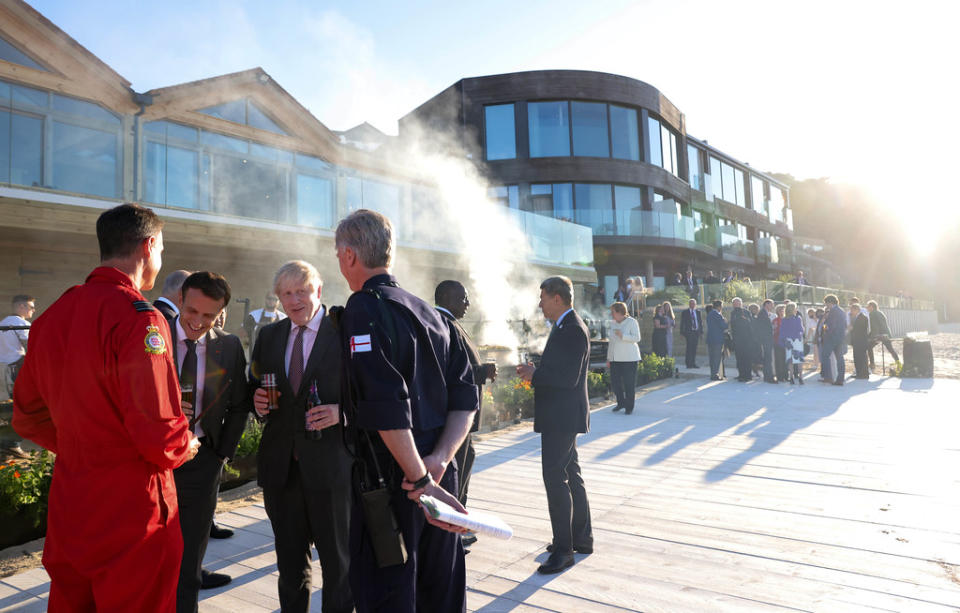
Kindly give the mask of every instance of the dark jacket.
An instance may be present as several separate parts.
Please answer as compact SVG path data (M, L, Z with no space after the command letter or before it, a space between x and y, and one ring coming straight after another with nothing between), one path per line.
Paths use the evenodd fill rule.
M542 355L540 365L535 371L532 379L535 395L535 413L534 432L546 432L584 433L589 431L589 405L587 383L590 348L588 329L575 311L570 311L552 330Z
M891 336L891 332L885 314L879 310L875 310L869 314L870 332L870 337L887 336Z
M751 349L756 338L752 321L752 316L749 311L743 308L734 308L731 313L730 318L729 325L732 332L734 344L737 351L743 351Z
M852 323L851 338L851 345L858 347L866 347L868 343L869 329L869 321L867 315L861 312L854 320Z
M470 336L456 318L444 311L437 311L448 324L451 338L451 342L457 342L461 344L469 360L479 397L477 410L471 432L476 432L479 428L482 405L482 386L486 382L485 373L485 366L480 360L480 356Z
M178 316L178 314L168 303L163 300L156 299L152 304L159 311L160 311L164 318L169 322Z
M822 339L823 346L829 348L838 345L843 344L846 334L846 317L843 310L838 306L834 306L826 314L823 326Z
M753 325L757 342L764 346L768 346L774 344L774 330L773 323L770 319L766 310L762 309L753 319Z
M692 333L698 335L702 335L704 332L704 325L702 312L698 310L695 310L696 318L696 330L693 329L693 322L691 316L690 309L688 308L681 312L680 332L685 335Z
M245 353L239 338L218 328L212 328L206 335L205 375L203 383L203 396L200 408L201 413L200 424L214 451L222 458L233 458L253 405L252 398L248 393ZM174 364L178 363L178 337L175 319L168 321L172 340L171 352L173 356Z
M314 466L316 470L301 470L304 486L310 489L348 488L350 460L344 445L340 424L324 429L319 440L306 439L306 418L307 400L312 380L317 382L319 396L323 404L334 404L340 401L341 352L338 330L325 307L325 313L304 369L299 392L293 390L287 377L285 363L286 348L292 325L289 318L266 326L260 330L251 358L251 392L260 386L260 379L264 373L275 373L279 393L279 408L267 414L258 454L258 484L265 488L282 487L286 482L292 457L296 454L302 466Z
M724 342L724 333L729 326L719 311L715 310L711 310L706 317L707 323L706 343L709 345L722 345Z

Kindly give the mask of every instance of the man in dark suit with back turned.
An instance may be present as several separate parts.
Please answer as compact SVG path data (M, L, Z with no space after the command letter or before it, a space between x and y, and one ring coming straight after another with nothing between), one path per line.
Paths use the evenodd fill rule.
M273 528L279 574L278 589L281 611L307 612L309 608L311 577L311 543L316 546L323 576L322 612L328 613L353 611L353 600L348 578L350 518L350 458L344 445L339 414L341 356L338 326L321 301L322 281L315 267L304 261L292 261L283 265L275 275L274 286L287 318L264 327L256 339L251 361L251 376L256 413L266 421L258 454L258 483L263 489L265 507ZM274 373L280 396L277 410L268 410L267 393L259 384L266 373ZM315 408L306 406L310 387L315 380L321 404ZM320 438L308 431L320 431Z
M542 469L553 533L553 543L547 548L551 553L547 561L537 569L542 574L558 573L574 564L573 551L586 554L593 552L593 539L589 505L578 461L576 442L577 434L589 432L589 405L587 387L590 347L588 329L573 308L573 287L569 278L559 276L546 279L540 286L540 307L545 317L554 323L538 368L530 364L517 366L517 375L532 383L535 393L535 414L534 431L542 434Z
M192 386L195 401L181 406L201 444L197 457L174 470L184 547L177 590L177 613L195 613L198 608L198 592L203 584L201 566L211 530L223 464L234 456L251 408L246 381L246 360L240 339L213 326L231 298L230 286L222 276L208 272L196 272L182 282L179 316L169 321L173 355L182 387ZM230 581L229 575L208 572L206 582L224 585Z
M697 304L696 300L691 298L688 303L688 309L681 312L681 320L680 331L686 340L685 364L688 369L693 368L697 368L696 359L697 346L700 338L704 332L704 328L702 315L697 309Z

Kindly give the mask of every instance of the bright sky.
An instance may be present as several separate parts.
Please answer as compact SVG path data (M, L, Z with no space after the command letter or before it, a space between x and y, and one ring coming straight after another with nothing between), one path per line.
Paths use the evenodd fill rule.
M826 176L867 186L904 221L920 248L932 248L931 234L960 216L960 198L953 182L960 158L953 150L960 134L958 78L960 3L952 0L874 1L666 0L657 1L497 0L463 4L426 0L416 2L275 0L264 2L233 0L138 2L126 0L33 0L33 6L125 77L140 91L260 66L330 128L345 129L366 120L386 132L395 133L397 119L459 78L535 69L583 69L615 73L639 79L659 88L686 116L688 132L756 168L805 178Z

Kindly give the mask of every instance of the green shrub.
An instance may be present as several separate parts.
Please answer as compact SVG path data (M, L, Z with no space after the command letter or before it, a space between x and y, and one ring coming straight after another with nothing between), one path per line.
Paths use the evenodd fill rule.
M756 285L740 280L734 280L724 284L721 299L726 303L736 297L740 297L743 301L745 306L751 302L761 302L764 298L761 291L762 285L758 284Z
M247 424L239 442L236 458L254 455L257 453L262 435L263 427L256 419L250 419Z
M638 365L638 377L647 381L651 381L673 377L675 369L675 360L671 357L661 357L651 353L644 356Z
M668 300L673 305L686 305L690 297L685 288L681 286L669 286L664 289L654 292L647 299L646 304L651 307Z
M12 460L0 466L0 517L10 517L22 510L26 512L32 520L34 526L39 526L46 512L54 460L54 456L46 450L32 452L30 460L23 462Z
M608 372L598 373L600 372L588 372L588 395L590 398L599 397L608 397L610 388L610 377Z
M662 358L658 370L658 374L657 378L660 379L670 378L674 376L675 368L675 359L672 357L666 357Z
M516 416L522 418L532 417L534 410L534 391L530 383L518 377L515 377L505 382L494 386L492 392L494 402L503 410L505 419L509 419L509 416Z

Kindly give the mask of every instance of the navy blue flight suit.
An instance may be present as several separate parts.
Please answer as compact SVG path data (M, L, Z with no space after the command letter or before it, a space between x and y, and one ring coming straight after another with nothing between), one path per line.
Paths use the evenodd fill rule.
M372 277L348 300L340 322L344 346L342 403L359 466L369 471L373 453L390 489L391 504L405 541L408 557L407 563L379 569L366 530L362 507L355 490L351 535L351 585L358 613L377 611L396 613L465 611L465 573L464 554L459 535L428 525L419 506L408 498L401 485L404 475L376 431L380 430L411 429L420 457L430 454L441 435L449 410L477 410L478 394L465 348L457 341L451 342L448 327L434 308L398 286L391 274ZM456 496L458 469L451 461L439 485Z

